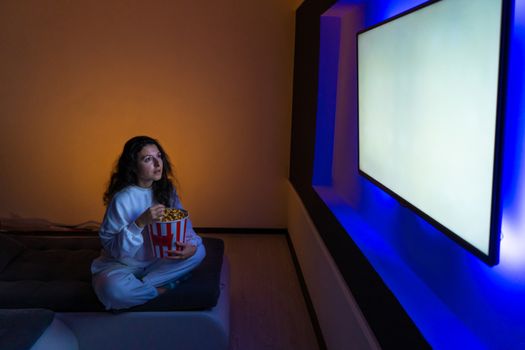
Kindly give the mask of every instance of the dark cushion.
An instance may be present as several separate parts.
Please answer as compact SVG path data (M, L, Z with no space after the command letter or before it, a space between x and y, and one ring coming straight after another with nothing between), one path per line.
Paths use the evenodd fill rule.
M24 251L26 247L22 243L3 234L0 234L0 271L4 270L5 267L15 258Z
M29 349L39 338L51 323L54 317L54 313L50 310L38 309L12 310L0 310L0 349L21 350Z
M100 243L93 237L58 238L40 237L22 237L10 236L23 242L28 248L23 249L0 273L0 308L45 308L59 312L80 311L103 311L104 307L98 300L92 289L90 267L91 263L100 253ZM220 274L224 249L223 240L212 238L202 238L207 254L202 263L191 273L191 277L177 286L176 288L145 304L131 309L138 311L181 310L199 310L211 308L216 305L220 291ZM64 243L69 240L76 249L66 249Z
M65 281L61 280L51 281L19 280L21 281L0 281L0 308L46 308L51 310L63 312L74 311L103 311L104 307L98 300L92 289L91 283L79 281Z
M90 268L91 262L101 253L97 250L88 250L84 249L78 250L53 249L49 250L37 250L27 249L20 254L16 259L16 263L9 264L0 274L0 280L5 281L30 280L41 281L53 281L58 280L75 281L79 281L91 283L91 273Z
M179 310L199 310L206 309L216 306L220 291L220 276L223 259L224 247L224 242L219 239L209 238L205 237L203 241L206 248L206 256L200 265L191 272L191 276L186 280L180 283L177 287L142 305L132 308L133 311L159 311L168 308L173 308Z
M100 239L97 233L92 232L88 232L84 234L72 232L64 236L64 232L54 232L38 233L38 235L31 235L31 233L18 232L10 234L10 237L13 237L17 241L23 244L26 248L38 250L62 249L69 250L77 250L84 249L100 251L101 247Z

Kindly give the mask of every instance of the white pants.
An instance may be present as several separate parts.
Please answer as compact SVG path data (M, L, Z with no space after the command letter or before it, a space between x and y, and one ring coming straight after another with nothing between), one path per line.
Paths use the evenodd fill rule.
M194 255L189 258L182 260L159 259L147 266L143 267L135 267L129 266L116 262L93 276L93 288L100 301L105 305L106 309L121 309L143 304L159 295L156 288L169 282L180 278L188 273L200 264L206 255L204 246L200 243Z

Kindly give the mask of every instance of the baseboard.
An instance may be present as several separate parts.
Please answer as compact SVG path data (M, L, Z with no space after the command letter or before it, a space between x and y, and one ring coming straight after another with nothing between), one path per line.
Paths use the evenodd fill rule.
M210 234L268 234L272 234L287 235L288 233L287 228L244 228L212 227L194 227L195 233Z
M307 285L299 262L289 234L287 234L286 238L291 255L292 259L299 281L301 289L307 308L314 331L318 342L319 350L326 350L327 348L326 343L324 339L320 325L311 297L308 291Z

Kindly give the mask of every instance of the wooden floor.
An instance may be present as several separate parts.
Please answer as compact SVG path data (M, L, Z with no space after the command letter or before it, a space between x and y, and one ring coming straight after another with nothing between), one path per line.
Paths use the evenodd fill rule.
M246 350L275 349L292 350L297 349L306 350L319 348L287 243L286 236L278 234L203 234L201 235L224 239L226 252L231 266L230 350Z

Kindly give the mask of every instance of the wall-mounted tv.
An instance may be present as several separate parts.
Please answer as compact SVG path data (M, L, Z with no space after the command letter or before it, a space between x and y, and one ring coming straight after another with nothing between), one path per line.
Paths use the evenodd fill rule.
M427 2L358 33L358 121L359 173L392 195L490 265L498 264L501 218L499 196L500 160L504 105L505 69L509 0L442 0Z

